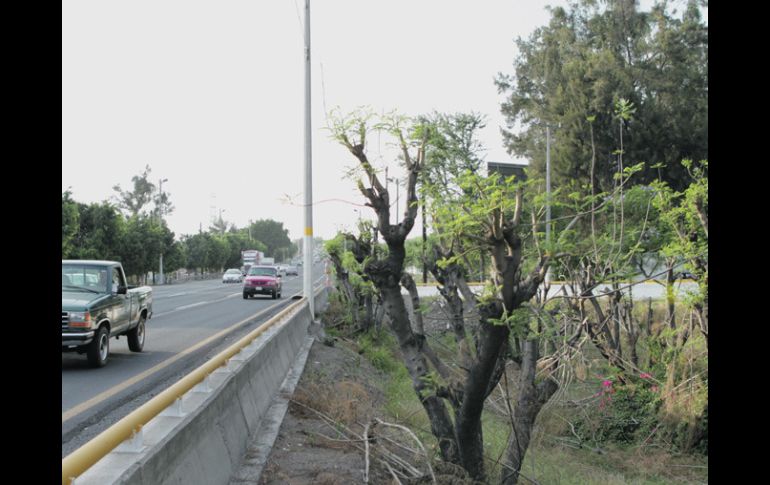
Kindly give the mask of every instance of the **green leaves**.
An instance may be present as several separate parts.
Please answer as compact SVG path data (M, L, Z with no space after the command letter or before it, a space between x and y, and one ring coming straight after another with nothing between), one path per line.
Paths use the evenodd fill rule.
M636 108L635 108L633 103L626 99L621 97L616 101L615 106L615 116L620 119L624 120L628 120L632 119L632 115L636 112Z
M608 191L613 185L614 166L605 163L619 146L618 119L625 124L633 121L633 135L623 139L623 158L665 164L658 167L648 165L640 175L640 182L649 183L659 175L674 188L682 191L688 182L687 174L679 162L683 157L708 158L708 27L696 14L683 21L671 3L654 5L651 12L625 2L574 2L567 8L552 9L550 23L535 30L531 37L517 40L518 51L512 75L498 74L495 83L505 98L502 108L508 126L517 128L504 131L504 142L510 154L530 160L529 174L544 175L546 152L545 120L552 126L551 149L552 180L556 186L574 179L586 181L593 177L600 191ZM592 158L598 162L592 167Z

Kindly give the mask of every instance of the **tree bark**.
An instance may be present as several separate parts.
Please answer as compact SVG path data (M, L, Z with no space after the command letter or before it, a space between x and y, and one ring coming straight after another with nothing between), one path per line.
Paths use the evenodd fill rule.
M432 390L427 388L426 380L429 371L427 363L420 349L420 341L412 331L407 311L399 287L395 285L378 286L382 295L385 309L390 317L390 325L396 336L402 353L404 362L412 380L412 385L428 415L431 425L432 432L439 442L442 458L452 463L459 464L457 442L452 424L451 418L443 402ZM376 285L379 280L374 279Z
M539 355L537 338L524 341L523 357L519 383L519 393L513 419L513 429L508 442L506 453L506 462L512 469L505 468L501 480L502 485L513 485L517 484L524 459L531 440L531 436L537 416L544 405L553 395L558 388L556 381L549 377L536 384L535 380L537 363Z
M485 481L486 477L484 466L482 430L481 423L481 415L489 384L496 368L499 355L509 335L509 329L507 325L495 325L488 320L502 316L502 307L498 302L483 306L480 310L481 320L479 328L479 345L476 358L470 371L464 387L462 404L456 415L457 436L462 465L474 480Z
M673 269L674 262L669 260L666 275L666 292L667 308L668 312L667 317L670 328L676 328L675 313L675 301L674 288L673 286L675 281Z

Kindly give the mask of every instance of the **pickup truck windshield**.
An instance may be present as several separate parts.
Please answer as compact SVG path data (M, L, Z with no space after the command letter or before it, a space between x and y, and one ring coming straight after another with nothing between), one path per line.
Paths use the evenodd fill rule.
M108 280L108 267L83 265L62 265L62 289L81 289L101 293L109 293Z
M276 271L274 268L258 267L252 267L249 271L249 276L276 276Z

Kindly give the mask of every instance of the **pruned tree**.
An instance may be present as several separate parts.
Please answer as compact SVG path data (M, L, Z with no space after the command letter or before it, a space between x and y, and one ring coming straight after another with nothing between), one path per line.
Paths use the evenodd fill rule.
M444 460L460 465L476 480L486 480L481 419L485 401L504 374L507 360L514 360L521 370L516 406L512 417L513 429L506 458L513 472L503 477L503 484L516 483L538 413L559 386L551 375L559 360L552 355L541 361L541 353L554 353L558 331L551 320L538 317L539 309L527 306L543 280L553 255L548 247L541 250L538 239L543 237L536 229L543 200L532 191L525 197L524 184L464 171L456 176L457 199L443 194L447 204L434 212L433 226L444 234L444 245L437 250L437 267L445 269L462 262L462 255L453 253L455 249L483 251L491 260L493 271L485 292L478 297L469 291L466 298L471 299L478 310L480 322L475 339L474 352L468 352L465 371L457 373L439 359L426 338L418 311L411 322L400 288L406 288L417 310L419 303L412 278L404 272L405 240L414 223L418 210L416 184L425 165L433 128L430 123L411 123L406 118L390 115L375 122L373 113L359 112L344 117L334 116L330 127L334 136L356 159L359 169L358 189L376 213L378 230L385 241L388 252L365 261L364 270L378 291L397 339L415 391L426 412ZM407 177L407 204L401 219L394 224L390 224L390 195L366 154L367 135L374 130L382 130L395 136ZM459 340L465 337L464 323L452 321ZM525 252L524 240L534 242ZM524 213L534 224L524 223ZM454 286L445 279L444 289Z
M377 218L377 228L388 248L387 256L369 259L364 269L379 292L384 307L389 317L390 326L397 339L414 388L430 420L432 433L436 436L443 459L460 465L460 450L450 414L444 402L430 386L430 368L423 349L428 345L425 339L413 331L407 309L401 294L400 284L403 274L406 237L414 224L417 213L416 194L416 183L424 158L424 150L427 139L426 133L414 132L404 133L409 128L407 118L390 115L372 127L371 120L374 114L362 112L345 118L333 117L330 128L334 137L352 154L360 165L362 174L357 183L359 190L367 201L366 205L375 211ZM383 130L393 135L397 140L407 172L406 189L407 195L403 218L395 224L390 224L390 194L379 178L365 151L367 133L372 129ZM416 146L416 155L414 151L413 142Z

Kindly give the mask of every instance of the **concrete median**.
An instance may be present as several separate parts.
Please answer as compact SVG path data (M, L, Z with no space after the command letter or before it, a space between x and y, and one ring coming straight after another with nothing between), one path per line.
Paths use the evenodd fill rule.
M308 304L304 304L286 316L231 359L227 365L210 374L207 380L182 396L176 403L148 422L136 438L125 442L107 455L76 479L75 484L109 484L113 483L153 485L176 484L227 484L241 464L249 442L254 439L263 419L307 337L311 318ZM324 308L326 302L326 290L321 290L315 297L316 309Z

